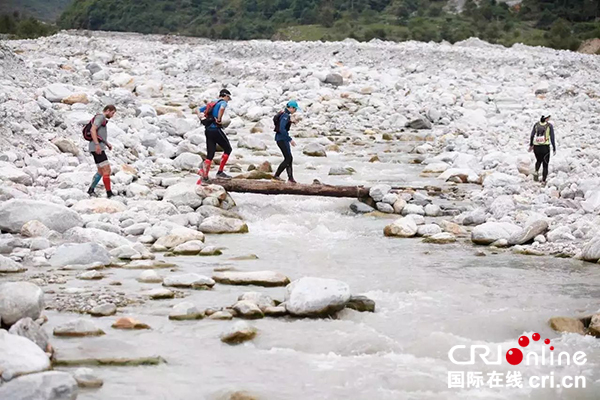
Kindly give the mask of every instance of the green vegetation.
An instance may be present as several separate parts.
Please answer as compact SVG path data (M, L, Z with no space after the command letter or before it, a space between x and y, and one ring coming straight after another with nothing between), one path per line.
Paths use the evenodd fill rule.
M31 17L27 18L21 18L18 12L15 12L11 15L0 15L0 34L4 34L18 39L35 38L42 36L47 36L55 33L57 30L56 26L47 24L39 21Z
M35 19L49 23L53 23L70 4L73 0L0 0L0 15L5 14L11 15L15 12L17 12L21 15L35 18Z

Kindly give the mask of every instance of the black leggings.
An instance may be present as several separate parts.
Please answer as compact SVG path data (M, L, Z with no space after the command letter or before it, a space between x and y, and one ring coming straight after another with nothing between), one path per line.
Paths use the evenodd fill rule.
M276 172L275 177L279 177L285 168L289 180L294 180L293 175L293 166L292 168L293 157L291 152L290 141L277 141L278 146L282 152L284 159L282 163L279 166Z
M543 175L542 180L545 182L548 174L548 167L550 159L550 145L534 145L534 152L536 159L535 169L536 173L539 171L541 165L543 165Z
M205 130L207 149L207 159L212 161L214 157L216 150L217 144L223 149L224 153L228 155L231 154L232 150L230 143L222 129L218 128L209 128Z

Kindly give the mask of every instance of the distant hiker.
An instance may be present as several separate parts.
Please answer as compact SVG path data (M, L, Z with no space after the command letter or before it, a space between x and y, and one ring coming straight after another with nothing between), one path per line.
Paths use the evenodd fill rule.
M227 179L231 177L224 173L225 166L232 151L230 143L222 128L222 121L224 113L231 98L231 93L226 89L222 89L219 94L219 99L212 102L198 109L196 112L201 119L201 123L205 126L205 130L207 150L207 156L198 173L201 177L196 184L201 184L209 179L209 173L216 150L217 144L223 149L224 153L220 161L219 169L216 175L217 177Z
M529 150L534 152L536 159L535 172L533 176L536 183L539 179L538 171L541 165L543 165L542 183L545 184L547 179L550 156L550 143L552 147L555 156L556 154L555 138L553 125L549 123L550 116L542 116L539 123L538 121L534 126L530 138L530 146Z
M292 123L291 117L299 108L297 101L292 100L287 103L285 110L281 111L274 117L275 131L276 133L275 140L284 157L283 161L279 166L274 176L274 179L281 180L280 176L285 169L288 177L288 182L295 184L296 182L293 176L293 159L290 145L295 147L295 143L288 133Z
M116 113L116 107L113 105L107 105L104 109L102 114L97 114L86 126L83 131L85 139L90 141L88 148L93 157L97 167L97 171L87 192L90 196L94 194L95 189L100 180L102 179L105 187L108 199L113 196L110 177L111 171L110 165L105 150L112 150L112 146L108 141L108 135L106 126L108 122Z

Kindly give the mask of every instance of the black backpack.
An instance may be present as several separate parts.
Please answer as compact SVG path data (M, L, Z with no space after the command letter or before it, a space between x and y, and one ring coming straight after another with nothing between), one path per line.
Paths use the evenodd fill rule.
M91 142L93 139L91 134L91 130L93 122L95 119L99 114L97 114L84 126L82 132L84 140ZM106 119L102 124L102 126L106 126L108 122ZM97 136L99 141L103 141L101 137Z
M283 115L283 111L279 111L273 118L274 124L274 131L277 133L279 133L279 128L281 116Z

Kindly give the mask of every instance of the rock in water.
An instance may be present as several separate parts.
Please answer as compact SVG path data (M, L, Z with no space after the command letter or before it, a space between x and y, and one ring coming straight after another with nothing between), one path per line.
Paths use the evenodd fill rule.
M0 255L0 273L17 273L21 272L26 271L26 268L22 267L21 265L9 258L4 256Z
M338 280L308 277L304 277L289 284L286 288L286 308L289 313L295 316L306 317L322 317L331 315L344 308L350 299L350 289L347 284Z
M21 319L10 328L9 333L27 338L36 344L45 352L51 352L51 347L49 344L49 340L48 336L41 326L33 320L28 317Z
M106 303L108 304L104 304L93 307L89 312L91 316L97 317L110 316L116 314L117 310L117 308L114 304L110 303Z
M422 240L427 243L440 244L445 244L452 243L456 242L456 238L453 234L446 232L435 234L426 238Z
M0 329L0 373L3 380L7 381L21 375L44 371L50 368L50 360L46 354L37 344L26 338L18 335L9 334L7 331ZM2 399L13 399L9 397L0 397ZM0 385L0 394L2 389L5 385Z
M163 279L156 271L152 270L144 270L137 279L139 282L144 283L162 283Z
M28 282L9 282L0 285L0 317L2 324L10 326L23 318L29 317L35 320L39 318L44 308L44 302L43 291L37 286Z
M204 233L214 233L218 234L227 233L248 233L248 228L247 224L243 221L238 219L233 218L229 218L221 216L213 216L207 218L203 220L198 229Z
M264 315L260 308L253 302L246 300L241 300L236 303L232 307L238 317L246 319L256 319L263 318Z
M487 222L483 224L476 226L471 233L471 241L476 244L488 245L501 239L508 240L513 235L518 234L522 231L520 227L511 223L501 222Z
M312 157L325 157L327 156L325 147L317 143L311 143L306 146L305 146L303 150L303 154Z
M521 245L527 243L531 241L538 235L542 234L548 230L548 222L544 220L539 220L530 224L525 227L519 232L515 234L508 238L509 245Z
M597 262L600 258L600 236L593 237L588 243L586 243L582 249L582 259L586 261ZM0 309L0 316L2 313Z
M38 220L50 229L62 233L74 227L82 226L83 222L80 216L74 211L64 206L44 201L17 199L14 199L4 202L0 206L0 230L2 230L14 233L19 233L24 224L33 220Z
M106 265L110 264L111 261L109 253L105 248L95 243L85 243L81 244L66 244L58 247L52 256L49 261L52 267L63 267L69 265L88 265L93 264Z
M112 328L116 329L131 330L135 330L150 329L150 326L137 320L133 318L128 317L126 318L122 318L118 319L114 324L113 322Z
M68 373L57 371L49 371L20 377L10 382L0 386L0 399L13 400L75 400L78 395L78 388L76 380Z
M369 192L369 196L376 202L380 202L383 200L384 196L388 194L392 188L388 185L384 184L379 184L370 188Z
M204 289L209 289L213 287L216 281L208 277L192 273L186 274L166 277L163 281L163 286L170 287L181 288Z
M204 316L204 312L198 309L193 303L189 302L183 302L174 306L172 310L169 315L169 319L174 320L193 320L202 319Z
M375 312L375 302L367 297L361 295L359 296L351 296L349 301L345 307L361 312Z
M222 284L237 285L252 285L268 287L285 286L291 282L288 277L280 273L272 271L251 271L247 272L241 271L223 271L221 272L215 272L212 277L217 282Z
M399 219L384 228L384 235L390 237L406 237L404 238L412 237L416 235L418 229L417 225L413 219L408 217L403 218Z
M558 332L563 333L574 333L585 334L585 329L584 325L581 320L575 318L563 317L554 317L549 320L549 324L552 329Z
M98 336L106 334L102 330L95 325L95 323L88 319L78 319L66 323L66 324L56 327L53 332L54 336L79 337L94 336Z
M99 388L103 386L103 380L97 377L92 369L88 368L79 368L73 372L73 376L77 383L79 387L84 388Z
M274 307L275 303L271 297L263 293L257 292L246 292L238 297L238 301L248 301L258 306L260 310L264 312L264 310L270 307Z
M220 338L222 342L229 344L239 344L251 340L255 337L257 333L257 329L244 321L240 321L235 323L232 327L223 333Z
M375 209L372 207L364 203L359 201L354 201L350 206L351 211L352 211L357 214L366 214L374 211Z

